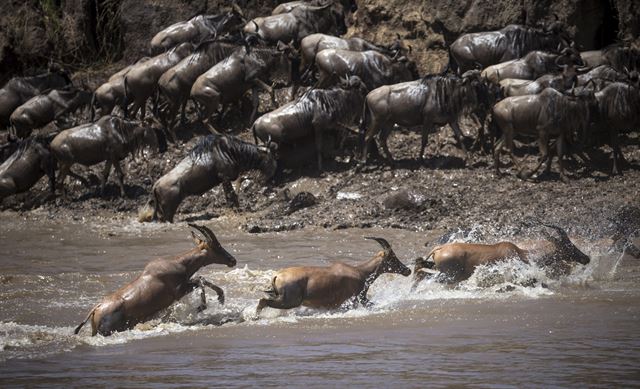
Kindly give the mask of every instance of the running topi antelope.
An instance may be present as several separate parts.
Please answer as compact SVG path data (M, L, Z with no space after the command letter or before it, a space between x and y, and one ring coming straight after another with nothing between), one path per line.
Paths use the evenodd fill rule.
M366 306L370 304L367 295L368 290L371 285L381 274L388 273L400 274L406 277L411 274L411 270L398 259L388 242L384 238L366 237L379 243L384 248L369 260L354 266L338 262L326 267L311 266L286 268L279 271L272 280L272 289L266 292L271 296L260 300L255 314L259 314L264 307L269 307L281 309L290 309L302 305L314 308L337 308L349 299L354 298L356 303L360 303Z
M105 298L93 308L84 320L76 328L74 332L77 335L87 321L91 320L92 330L92 337L98 333L107 336L113 333L130 329L137 324L148 320L158 312L168 307L197 288L201 288L201 304L198 308L198 313L206 308L206 301L204 285L217 292L219 303L224 304L224 293L222 289L201 277L192 277L200 268L212 264L222 264L233 268L236 264L236 259L221 246L214 234L208 227L192 224L188 225L193 228L192 234L196 247L185 253L173 258L160 258L150 261L145 267L141 275L131 282ZM196 236L196 232L202 235L203 240Z

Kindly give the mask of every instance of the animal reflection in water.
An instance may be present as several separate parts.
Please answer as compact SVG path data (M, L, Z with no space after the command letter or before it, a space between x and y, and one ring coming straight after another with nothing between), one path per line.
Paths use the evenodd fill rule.
M370 305L367 295L368 290L372 283L383 273L393 273L408 276L412 273L398 258L387 241L381 238L367 237L378 242L384 248L369 260L354 266L338 262L326 267L307 266L286 268L279 271L272 280L272 289L267 292L271 297L261 299L257 307L256 314L259 314L264 307L283 309L295 308L301 305L314 308L337 308L349 299L355 298L355 304L360 303L366 306Z
M417 258L414 270L414 288L423 280L432 276L438 276L437 280L443 280L450 283L456 283L468 279L479 265L487 265L514 259L528 263L533 262L545 269L548 276L557 277L570 273L573 262L585 265L590 262L590 258L576 247L562 228L553 225L543 224L545 226L554 230L556 234L551 234L543 230L546 240L528 242L526 250L510 242L501 242L494 244L452 243L437 246L424 258Z
M197 288L201 288L201 304L197 309L202 312L206 307L206 301L204 287L209 287L217 293L219 302L224 304L224 293L222 289L201 277L192 277L200 268L212 264L222 264L232 267L236 265L236 259L221 246L214 234L208 227L192 224L188 224L193 228L192 235L196 244L195 248L183 254L173 258L161 258L153 260L147 264L142 274L130 283L105 298L91 310L85 319L75 330L76 335L86 322L91 320L93 337L98 333L106 336L112 333L133 328L136 324L149 320L153 315L169 306ZM196 236L196 232L202 235L203 240Z

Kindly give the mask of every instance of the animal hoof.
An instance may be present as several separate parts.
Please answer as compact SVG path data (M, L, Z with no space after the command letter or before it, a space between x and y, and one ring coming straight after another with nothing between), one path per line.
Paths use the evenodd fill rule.
M205 305L200 305L199 307L198 305L197 312L198 313L199 313L205 310L208 307Z
M225 301L225 299L224 295L220 295L218 296L218 300L220 304L220 305L224 305Z

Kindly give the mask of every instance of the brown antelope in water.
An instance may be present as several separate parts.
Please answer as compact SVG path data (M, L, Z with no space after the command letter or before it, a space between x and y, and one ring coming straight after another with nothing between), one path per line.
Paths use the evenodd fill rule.
M93 337L98 333L107 336L114 332L122 331L133 328L136 324L146 321L158 312L168 307L198 287L201 287L201 304L198 308L199 312L206 308L204 285L217 292L219 303L224 304L224 293L222 289L201 277L192 277L200 268L212 264L224 264L230 267L236 266L236 259L222 247L212 231L207 227L190 224L188 225L204 236L202 241L192 230L192 235L196 244L195 248L183 254L173 258L158 258L148 263L141 275L131 282L105 298L93 308L84 320L74 331L76 335L87 321L91 320Z
M388 273L401 274L406 277L412 272L397 258L390 245L385 239L372 237L365 237L376 241L384 248L369 260L354 266L338 262L326 267L307 266L286 268L279 271L272 280L272 289L267 292L271 297L260 299L256 312L257 315L265 307L284 309L294 308L302 305L314 308L337 308L350 298L355 297L357 302L368 305L367 293L370 286L381 274Z
M477 266L494 263L511 259L518 259L527 263L533 261L544 268L550 276L558 276L570 272L572 262L576 262L584 265L590 263L590 258L576 247L562 228L552 225L539 223L554 230L557 236L551 234L544 230L541 231L546 239L527 242L523 242L520 247L510 242L502 242L494 244L452 243L437 246L424 258L417 258L414 270L415 279L413 287L429 275L438 272L444 274L449 282L456 283L469 278Z

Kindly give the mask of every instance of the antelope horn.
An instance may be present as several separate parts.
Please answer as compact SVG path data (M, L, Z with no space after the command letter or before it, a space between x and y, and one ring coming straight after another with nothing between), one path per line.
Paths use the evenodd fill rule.
M385 254L392 252L392 248L391 246L385 239L377 237L365 237L365 239L374 240L380 244L384 250Z
M198 225L190 223L188 223L188 226L196 230L202 234L206 239L208 245L217 244L219 244L217 239L212 231L208 228L202 225Z

